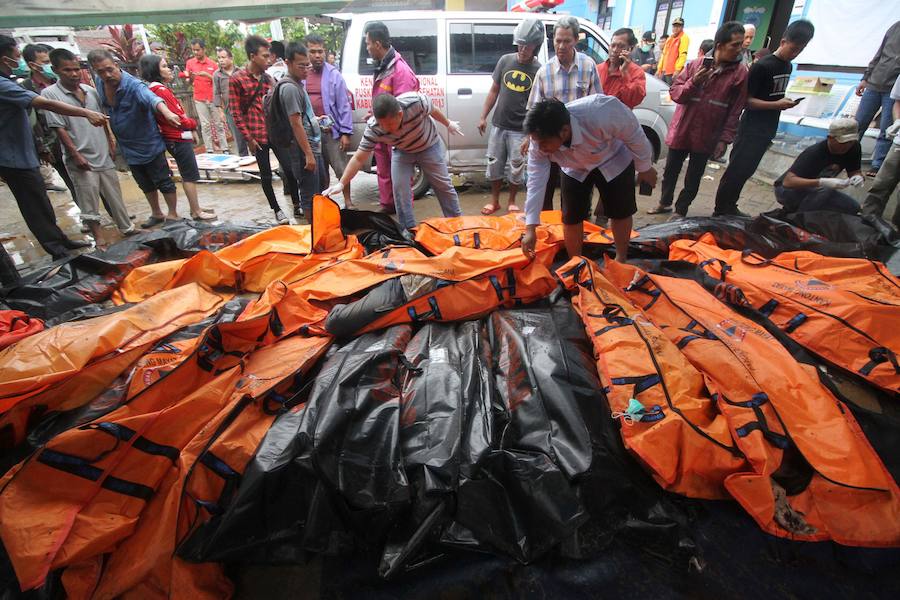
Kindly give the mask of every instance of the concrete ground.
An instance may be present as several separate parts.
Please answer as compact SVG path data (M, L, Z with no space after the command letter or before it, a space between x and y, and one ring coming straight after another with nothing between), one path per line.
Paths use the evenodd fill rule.
M201 205L214 209L221 220L275 225L274 215L268 207L258 182L228 182L224 183L203 183L198 186ZM0 184L0 240L21 272L48 263L50 259L43 251L25 225L8 187ZM454 177L458 186L463 214L479 214L482 206L488 202L490 187L481 174L475 173ZM61 228L73 239L91 239L80 231L79 211L66 192L48 192ZM776 205L771 186L751 180L744 189L740 206L744 211L754 214L772 209ZM707 166L699 194L692 207L690 215L703 216L711 214L716 187L723 169L720 165L712 163ZM373 210L378 209L378 193L375 175L360 173L352 184L352 197L357 208ZM149 206L129 174L120 172L120 179L127 207L138 224L149 215ZM658 185L651 197L638 196L639 213L635 216L635 227L666 220L667 215L657 216L646 215L646 210L658 202L660 189ZM439 204L430 193L416 202L414 209L418 220L441 215ZM113 243L120 239L117 229L104 217L104 243ZM289 197L281 195L281 184L276 181L275 186L279 201L286 210L290 205ZM179 214L188 215L186 199L179 188ZM524 207L524 194L520 192L517 202L520 207ZM506 205L506 190L501 195L501 204ZM655 166L661 175L663 164Z

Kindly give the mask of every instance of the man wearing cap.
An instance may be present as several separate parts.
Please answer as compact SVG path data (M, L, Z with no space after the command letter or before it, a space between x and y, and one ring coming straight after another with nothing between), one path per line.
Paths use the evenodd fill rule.
M540 63L535 56L545 39L544 25L536 19L526 19L515 28L513 41L518 51L501 56L493 72L493 83L485 101L478 127L479 133L483 136L487 125L487 117L496 104L489 135L487 153L487 179L491 181L492 190L491 201L481 209L482 214L489 215L500 210L500 189L506 172L509 189L508 212L519 212L515 202L517 191L524 181L524 156L521 148L524 137L522 127L526 112L526 106Z
M858 187L865 183L861 171L861 147L857 138L858 124L854 119L840 118L832 121L826 139L809 147L798 156L789 170L776 180L774 185L776 198L787 213L811 211L832 211L856 215L861 207L854 199L840 190L852 185ZM844 170L847 174L847 178L836 177ZM833 165L839 166L837 172L833 171Z
M652 31L645 31L642 36L640 45L634 49L631 55L632 62L639 67L646 73L652 73L656 71L658 62L654 46L655 44L655 33Z
M684 32L684 21L680 16L672 22L672 34L667 40L661 54L656 75L666 83L671 85L674 79L684 68L690 43L689 37Z

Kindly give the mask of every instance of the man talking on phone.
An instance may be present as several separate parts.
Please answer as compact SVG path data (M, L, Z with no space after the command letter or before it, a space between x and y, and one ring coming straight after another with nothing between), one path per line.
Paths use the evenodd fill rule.
M716 195L713 215L733 215L746 216L737 207L740 194L745 183L752 176L776 134L781 111L794 108L803 98L787 99L784 95L793 69L791 64L806 47L814 35L814 25L808 20L798 20L788 26L776 51L752 64L749 71L747 108L742 115L728 165L720 181Z
M647 211L649 215L671 213L675 187L684 161L690 157L683 188L678 197L671 220L684 218L699 189L708 159L721 157L734 138L738 120L746 102L748 69L741 63L740 54L744 37L744 28L739 22L731 21L724 23L714 35L714 49L702 59L692 61L675 79L669 91L671 98L677 105L666 139L669 150L664 170L659 205Z

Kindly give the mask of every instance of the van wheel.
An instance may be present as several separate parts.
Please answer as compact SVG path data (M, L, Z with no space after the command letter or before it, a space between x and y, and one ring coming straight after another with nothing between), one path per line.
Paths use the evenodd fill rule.
M661 151L661 142L654 130L648 127L641 126L646 136L652 147L653 153L653 162L656 163L660 157Z
M428 180L418 166L416 165L412 185L412 191L415 199L420 199L426 194L430 186Z

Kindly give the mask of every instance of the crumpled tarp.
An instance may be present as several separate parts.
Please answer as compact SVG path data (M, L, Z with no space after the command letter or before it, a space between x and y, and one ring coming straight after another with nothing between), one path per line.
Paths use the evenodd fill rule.
M108 300L128 274L134 269L144 265L188 257L202 251L214 251L261 231L263 228L225 223L221 224L181 221L150 232L138 234L111 245L107 250L77 255L63 262L59 261L24 276L18 284L0 290L0 305L25 312L34 317L44 319L49 326L77 318L96 316L102 309L99 304Z

